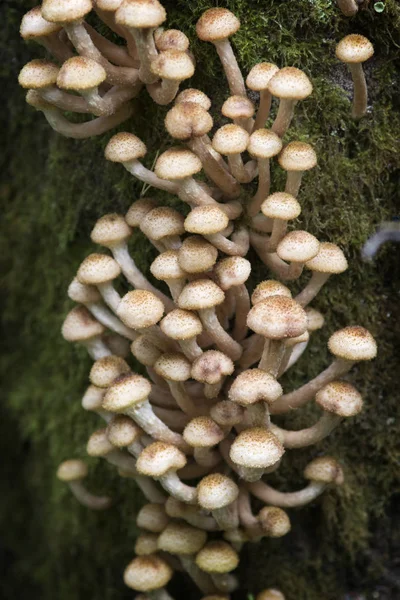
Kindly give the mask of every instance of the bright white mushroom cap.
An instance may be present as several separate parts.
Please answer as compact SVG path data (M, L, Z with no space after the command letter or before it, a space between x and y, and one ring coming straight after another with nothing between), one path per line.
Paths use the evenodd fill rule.
M214 270L217 277L218 284L222 290L227 290L234 286L238 286L245 283L249 277L251 272L251 262L244 258L236 256L232 256L221 260L217 263Z
M26 40L38 38L47 36L61 30L61 25L56 23L52 23L43 18L40 6L37 6L26 12L21 21L20 30L21 37Z
M202 334L203 328L201 321L195 313L181 309L175 309L170 312L164 317L160 323L160 327L164 334L168 336L169 338L177 340L187 340Z
M230 400L244 406L248 406L260 401L264 401L271 404L279 398L283 392L281 386L272 375L258 368L246 370L239 374L234 381L229 391L228 396Z
M224 377L232 374L234 370L234 364L230 357L218 350L207 350L192 363L191 376L197 381L211 385L219 383Z
M343 472L338 462L333 457L318 457L309 463L304 470L304 477L309 480L322 483L335 483L339 485L344 482Z
M329 338L328 345L329 350L336 356L343 359L353 361L370 360L376 357L377 349L376 342L368 330L360 326L349 326L337 331Z
M187 178L201 171L202 167L202 164L200 160L194 153L187 149L178 147L173 147L161 154L157 160L154 171L159 178L166 180L178 180Z
M193 208L186 218L184 224L185 230L191 233L203 235L211 235L222 231L229 225L229 219L225 212L218 207L211 205L201 206Z
M278 162L283 169L287 171L304 171L309 170L316 166L317 162L316 154L311 145L301 142L291 142L284 147L278 157Z
M116 213L103 215L97 222L91 232L91 239L93 242L106 247L111 248L115 245L125 241L131 236L132 232L131 228L129 227L124 218Z
M247 148L249 140L249 135L246 130L238 125L232 124L227 124L218 129L214 135L212 143L214 150L224 155L238 154L244 152Z
M298 303L291 299L284 296L272 296L257 303L250 311L247 318L247 325L254 331L259 334L271 339L282 339L296 337L304 333L307 329L307 319L305 311Z
M122 375L130 373L130 368L123 358L114 355L110 355L99 359L94 362L91 369L89 377L92 384L101 388L107 388L118 378Z
M285 221L297 218L301 212L301 206L293 195L283 192L277 192L267 197L263 202L261 206L261 212L267 217L274 219L285 220Z
M63 63L57 78L57 84L61 89L83 91L97 87L106 79L107 75L102 65L92 59L82 56L74 56Z
M151 198L141 198L133 203L128 210L127 214L125 215L125 219L127 223L130 227L139 227L146 215L152 210L158 206L158 202Z
M68 313L63 323L61 333L65 340L72 342L86 341L92 338L100 335L104 333L105 329L91 314L84 306L77 306Z
M199 273L209 271L213 267L217 260L218 254L218 250L210 243L200 236L193 236L186 237L178 253L178 261L182 268L188 273Z
M354 386L345 381L333 381L324 386L322 389L317 392L315 399L317 404L320 405L323 410L330 412L342 417L348 417L357 415L361 412L363 404L361 395Z
M247 98L243 96L235 95L229 97L223 104L221 110L222 115L232 120L244 118L250 118L254 115L255 109L254 104Z
M60 464L57 470L57 478L62 481L67 482L77 481L86 478L88 471L87 465L81 460L77 459L72 459L64 461Z
M224 433L217 423L216 424L210 416L201 416L192 419L186 426L183 432L183 437L188 444L194 448L210 448L217 445L221 441L224 439Z
M227 573L235 569L239 563L239 556L232 546L226 542L222 541L213 541L207 543L197 555L195 560L198 567L204 571L210 573Z
M120 275L121 269L118 263L111 257L105 254L93 253L84 259L79 268L77 274L77 278L82 284L97 285L111 281Z
M80 283L76 277L75 277L70 284L68 288L68 294L69 298L75 302L84 304L89 303L97 302L102 298L97 288L94 286Z
M160 299L152 292L138 289L129 292L123 296L117 308L116 314L126 326L135 329L140 329L149 327L156 324L162 317L164 313L164 305Z
M219 473L215 473L204 477L199 483L197 487L199 505L204 509L210 511L216 510L225 507L229 505L237 499L239 494L239 489L236 483L228 477Z
M292 297L290 290L284 285L280 282L275 280L266 280L259 283L253 292L251 299L252 304L254 305L272 296L278 295L283 296L290 298Z
M185 233L184 222L184 217L178 211L166 206L154 208L145 215L139 226L142 232L150 239L158 241L167 236L178 236Z
M156 554L147 556L139 556L129 563L124 572L124 582L129 588L143 592L149 592L162 588L169 582L173 575L173 571L166 561Z
M41 11L43 18L50 22L63 23L69 23L83 19L92 9L92 0L43 0L41 8Z
M131 373L120 377L110 385L103 400L103 408L108 411L117 413L122 412L132 406L138 405L147 399L151 391L151 385L149 381L140 375Z
M136 28L157 28L166 20L166 12L163 6L156 0L124 0L121 5L117 10L115 14L115 20L120 25Z
M123 415L115 415L109 423L106 429L108 438L112 445L119 448L123 448L128 446L139 439L143 434L143 432L130 417Z
M146 504L140 509L136 519L136 523L139 528L155 533L159 533L164 530L169 522L169 519L162 504L150 503Z
M336 55L339 60L346 63L361 63L371 58L374 53L374 49L372 43L364 36L357 34L350 34L342 39L338 44L336 48Z
M186 523L173 522L168 524L166 528L161 534L158 539L158 549L172 554L183 555L193 555L200 551L206 542L207 538L207 533L203 530L192 526Z
M173 138L181 140L187 140L193 137L197 137L205 135L210 131L213 125L213 120L210 114L198 103L181 101L169 110L165 119L165 126L168 132Z
M274 75L279 71L279 67L274 64L266 62L255 64L249 73L246 79L246 84L249 89L256 91L261 91L267 89L269 82Z
M188 88L179 93L175 99L175 104L184 103L193 103L197 104L207 111L211 108L211 101L207 95L203 92L197 89L193 88Z
M113 162L123 163L135 160L143 157L147 154L147 149L145 145L138 137L133 134L125 132L121 132L111 137L105 149L105 158Z
M251 134L248 143L247 150L253 157L260 158L270 158L280 153L283 145L282 141L277 134L270 130L266 129L258 129Z
M191 364L189 360L181 353L166 353L161 355L154 365L154 369L158 375L169 381L184 382L190 378Z
M158 441L151 444L142 451L137 460L137 468L140 473L152 477L160 477L166 474L170 471L176 471L184 467L187 461L185 454L173 445Z
M225 300L225 293L212 281L208 279L200 279L187 284L178 298L178 306L183 309L190 310L199 310L207 308L211 308L220 304Z
M18 81L21 87L34 90L38 89L42 89L56 84L59 71L59 67L50 61L43 59L34 59L25 65L21 70L18 77Z
M191 77L194 73L194 66L193 62L187 53L179 50L170 49L161 52L151 63L151 70L153 74L163 79L180 82Z
M311 94L313 89L310 81L304 72L294 67L284 67L277 72L270 80L268 86L268 90L275 96L281 98L299 100L305 99L307 97Z
M230 451L230 458L236 464L246 468L266 468L276 463L284 455L284 449L278 438L271 432L267 429L260 427L254 427L243 431L236 437L231 446Z
M306 231L300 230L296 230L288 233L285 236L279 243L276 251L279 257L283 260L296 263L305 263L316 256L320 248L320 244L316 237Z
M348 266L347 260L342 251L337 245L327 242L320 243L318 253L310 260L306 262L306 267L316 272L337 274L345 271Z
M204 12L196 24L196 32L198 37L203 41L215 42L229 37L235 33L240 27L240 21L232 12L224 8L211 8Z

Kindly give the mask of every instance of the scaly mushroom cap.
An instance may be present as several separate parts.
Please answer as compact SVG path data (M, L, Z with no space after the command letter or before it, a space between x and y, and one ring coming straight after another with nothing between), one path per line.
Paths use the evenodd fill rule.
M286 512L280 508L271 506L267 506L260 511L257 517L264 533L269 537L277 538L285 535L290 531L291 527L289 518Z
M164 311L164 306L162 302L156 295L149 291L137 289L129 292L123 296L117 308L117 315L126 326L135 329L140 329L149 327L156 324L162 318Z
M84 259L79 268L77 274L77 278L80 283L92 285L96 285L112 281L114 279L120 275L121 269L118 263L111 257L107 255L98 253L93 253Z
M117 10L115 14L115 20L120 25L136 28L155 28L160 26L166 19L166 12L163 6L156 0L124 0L121 5Z
M87 303L93 303L97 302L102 298L98 290L95 286L88 285L80 283L76 277L75 277L70 284L68 288L68 294L69 298L75 302L84 304Z
M168 132L173 138L181 140L187 140L193 137L197 137L205 135L210 131L213 125L213 120L211 116L200 104L192 102L183 102L181 101L168 111L164 123Z
M231 427L243 421L244 413L244 409L240 406L227 400L224 400L217 403L211 407L210 411L210 415L213 420L223 427Z
M290 142L281 152L278 157L278 162L283 169L287 171L304 171L309 170L316 166L317 162L316 154L311 145L301 142Z
M330 412L342 417L348 417L357 415L361 412L363 404L361 395L354 386L347 382L343 381L332 381L318 391L315 397L317 405L318 403L324 411Z
M239 488L233 480L222 474L217 473L206 476L202 479L197 486L198 496L198 503L200 507L208 511L216 510L228 506L238 498L239 492Z
M320 244L316 237L305 231L299 230L288 232L285 236L278 244L276 252L281 259L286 261L298 263L304 263L310 260L317 255L320 247Z
M294 67L284 67L273 76L269 82L268 87L269 92L277 97L286 99L301 100L307 98L313 92L312 84L304 72Z
M140 335L132 342L131 347L131 352L143 365L148 366L153 366L161 354L160 349L155 346L145 335Z
M202 164L200 160L194 153L187 149L178 147L173 147L162 153L157 160L154 171L159 178L166 180L180 180L192 176L202 170Z
M77 459L72 459L62 462L58 467L56 476L60 480L65 482L69 482L81 480L87 477L88 471L87 465L81 460Z
M147 148L143 142L138 137L133 134L125 132L121 132L111 137L105 149L105 158L112 162L123 163L132 161L145 156L147 152Z
M155 44L157 49L161 52L168 50L178 50L184 52L189 49L189 40L187 36L181 31L176 29L171 29L163 30L160 28L154 32L154 38Z
M164 334L170 338L176 340L188 340L201 334L203 330L202 323L195 313L186 310L176 309L166 315L160 323L160 327Z
M134 442L139 440L143 433L143 432L130 417L122 415L115 415L109 423L107 427L107 435L109 440L112 445L119 448L123 448L128 446Z
M193 103L197 104L207 111L211 108L211 101L207 95L203 92L197 89L193 88L188 88L179 93L175 99L175 104L184 103Z
M179 82L189 78L194 74L194 65L191 59L186 52L175 49L170 49L161 52L151 63L151 70L154 75L166 80L177 81Z
M108 411L117 413L122 412L132 406L138 405L147 399L151 391L151 385L149 381L140 375L131 373L119 377L109 387L103 400L103 408Z
M259 334L271 339L280 339L296 337L304 333L307 328L307 319L305 311L298 303L291 299L284 296L272 296L259 302L249 311L247 319L247 325L254 331Z
M185 233L184 222L184 217L177 211L172 208L166 206L154 208L145 215L139 226L142 232L150 239L158 241L167 236L178 236Z
M149 592L153 590L157 590L168 584L173 575L173 571L166 561L156 554L147 556L139 556L132 560L126 568L123 576L124 582L128 587L137 591L145 592Z
M125 215L125 219L128 225L133 228L135 227L139 227L143 220L149 212L158 206L158 201L151 198L141 198L133 203L128 210L127 214Z
M61 23L71 23L83 19L92 9L92 0L43 0L41 8L41 13L44 19L50 22Z
M272 375L258 368L246 370L239 374L234 381L229 391L228 396L230 400L244 406L248 406L260 401L264 401L271 404L277 400L283 393L281 386Z
M188 236L183 242L178 254L178 261L182 268L188 273L199 273L209 271L215 265L218 255L218 251L215 247L200 236Z
M87 443L86 451L89 456L96 457L103 457L105 456L114 450L114 447L108 439L105 427L94 432L90 437Z
M93 410L94 411L102 408L102 401L106 392L106 390L93 385L90 385L87 389L82 399L81 404L84 409L89 411Z
M191 375L195 380L212 385L220 382L224 376L231 375L234 370L234 363L227 355L220 351L216 350L207 350L192 363Z
M178 523L174 522L168 524L166 528L161 534L158 539L158 549L172 554L181 555L193 555L200 551L206 542L207 538L207 533L203 530L194 527L186 523Z
M198 310L215 307L223 302L225 298L224 292L212 281L208 279L199 279L187 284L182 291L178 299L178 306L183 309L190 310Z
M168 250L157 256L150 267L150 271L155 278L161 281L179 280L185 278L186 274L180 266L178 260L178 250Z
M20 28L20 35L25 40L33 39L47 36L61 30L61 25L56 23L52 23L43 18L40 6L36 6L30 10L22 17Z
M115 245L125 241L131 236L132 232L131 228L129 227L124 218L116 213L103 215L97 222L91 232L91 239L93 242L106 247L111 248Z
M248 143L247 150L253 157L266 159L277 155L281 152L283 144L281 139L277 134L270 130L266 129L258 129L251 134Z
M309 463L304 470L304 477L309 480L320 483L336 483L337 485L341 485L344 479L341 467L335 459L331 457L318 457Z
M270 218L288 221L297 218L301 212L301 206L293 195L283 192L277 192L267 197L263 202L261 206L261 211L265 216Z
M279 71L279 67L274 64L266 62L262 62L255 65L251 70L248 75L246 79L246 84L249 89L256 91L261 91L267 89L269 82L274 75Z
M161 477L171 471L176 471L182 468L186 465L187 460L183 452L171 444L157 441L151 444L142 451L137 460L137 468L140 473L152 477Z
M328 342L328 348L335 356L343 359L353 361L370 360L376 357L377 349L376 342L368 330L359 326L349 326L335 332L330 338Z
M292 298L292 295L289 289L280 282L275 280L266 280L259 283L255 289L251 297L251 301L253 305L254 305L270 297L275 295L284 296L288 298Z
M229 219L225 212L216 206L210 205L205 206L198 206L191 210L184 222L185 231L192 233L203 235L211 235L222 231L229 225Z
M108 12L114 12L119 8L122 3L123 0L96 0L96 6L101 10Z
M261 592L257 595L256 600L285 600L285 596L278 590L274 589L266 589Z
M50 61L43 59L34 59L25 65L21 70L18 77L18 81L20 86L26 89L42 89L56 84L59 71L59 67Z
M134 551L137 556L148 556L156 553L158 549L158 545L157 544L159 535L147 532L141 534L137 537L136 542L134 547ZM137 595L135 600L137 600Z
M169 523L169 518L166 513L164 505L150 503L144 505L139 511L136 520L137 527L154 533L161 533Z
M315 257L306 262L306 267L316 272L337 274L343 272L347 269L348 265L347 261L341 249L335 244L327 242L320 243L318 252Z
M194 448L210 448L217 445L224 437L224 433L220 427L215 423L211 417L205 416L201 416L193 419L187 424L183 432L183 437L188 444Z
M233 120L243 118L250 118L254 115L255 109L254 104L248 98L238 95L234 95L229 97L223 104L221 110L222 115L228 118Z
M311 307L306 307L305 311L307 315L307 330L310 332L315 331L322 328L325 322L325 320L323 316L320 312L315 309Z
M219 128L216 132L213 138L212 143L214 150L224 155L238 154L244 152L247 148L249 140L249 135L247 131L238 125L232 124L228 124Z
M260 427L254 427L243 431L238 435L232 444L230 450L230 457L233 462L241 466L249 468L266 468L276 463L284 455L284 449L278 438L271 432L267 429Z
M239 556L232 546L226 542L222 541L213 541L207 543L197 555L195 561L198 567L204 571L210 573L227 573L235 569L239 563Z
M65 340L72 342L86 341L103 334L105 330L104 326L99 323L84 306L77 306L68 313L62 325L61 333Z
M217 277L218 284L224 292L234 286L238 286L245 283L250 275L251 271L251 263L247 259L237 256L232 256L221 260L217 263L214 270Z
M204 12L196 24L196 32L198 37L203 41L216 42L229 37L238 31L240 27L240 21L232 12L224 8L211 8Z
M191 364L189 360L182 354L178 353L167 353L161 355L154 365L155 372L165 379L171 381L182 382L186 381L190 378Z
M57 84L59 88L69 90L84 91L98 86L106 79L107 75L101 64L89 58L82 56L75 56L65 61L60 70L57 79Z
M346 63L361 63L371 58L374 53L374 49L372 43L364 36L357 34L350 34L341 40L336 47L336 55L339 60Z
M118 378L122 375L130 373L130 368L123 358L113 355L98 359L94 362L90 371L89 377L92 384L101 388L107 388Z

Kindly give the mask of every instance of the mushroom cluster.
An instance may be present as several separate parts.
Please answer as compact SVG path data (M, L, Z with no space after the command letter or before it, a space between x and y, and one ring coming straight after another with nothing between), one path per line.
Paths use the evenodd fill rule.
M333 362L312 380L287 393L278 381L305 352L313 333L324 325L324 316L309 305L330 276L347 270L347 260L339 247L292 225L301 213L300 189L303 175L318 164L313 146L301 141L283 142L298 102L313 93L308 75L295 67L261 63L254 66L244 80L229 40L241 26L238 18L225 8L209 8L195 25L198 38L214 44L225 72L229 91L221 111L227 122L212 132L211 100L199 89L188 88L179 92L180 83L193 75L195 65L187 37L180 31L160 28L167 16L159 0L43 0L43 4L26 13L21 26L22 37L40 42L62 65L46 60L33 60L20 71L20 84L28 90L28 102L44 113L51 126L64 135L79 138L100 134L127 119L132 113L131 99L144 87L156 104L173 104L165 114L165 127L175 144L158 156L153 170L144 165L147 147L133 132L120 132L109 139L104 158L124 166L134 177L181 200L182 212L144 196L134 201L125 215L111 213L97 220L90 239L105 250L85 257L67 291L76 304L65 319L61 332L67 341L84 344L94 362L89 374L90 384L82 399L83 409L96 412L105 423L87 441L87 455L107 459L122 477L133 477L148 501L136 517L141 533L136 542L136 555L123 572L126 585L143 594L136 598L170 599L165 587L176 570L186 570L207 600L227 600L239 585L234 574L242 545L268 537L282 537L290 531L290 519L285 509L302 506L316 499L328 487L343 484L344 476L340 465L333 457L317 455L304 469L305 487L285 493L268 484L268 475L278 469L288 449L308 447L323 440L342 420L358 414L362 408L361 394L343 377L356 362L374 359L377 344L366 328L351 325L333 333L328 342ZM88 469L81 460L66 460L56 473L82 504L98 511L109 507L112 499L93 495L83 484ZM152 282L140 271L128 249L133 230L139 229L159 253L151 265ZM313 401L321 412L317 422L302 430L287 430L273 422L274 415L288 413ZM126 44L116 46L83 21L92 9ZM267 278L250 290L251 263L246 257L251 246L266 267ZM285 189L271 192L270 167L274 157L287 175ZM306 269L312 275L294 298L289 287ZM76 124L65 119L64 111L95 115L91 121ZM282 592L272 588L261 592L257 600L284 599ZM365 108L366 95L357 93L358 117ZM272 98L280 101L274 120L269 119ZM258 109L249 98L248 89L260 94ZM362 58L346 56L340 58L357 66ZM132 355L142 365L141 374L134 372Z

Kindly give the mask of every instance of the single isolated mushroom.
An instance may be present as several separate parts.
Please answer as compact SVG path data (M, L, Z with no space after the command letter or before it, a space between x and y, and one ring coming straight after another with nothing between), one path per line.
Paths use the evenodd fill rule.
M229 575L239 564L239 556L230 544L224 541L210 541L200 550L196 557L196 564L204 571L210 574L213 581L219 591L230 593L236 589L237 585L236 578Z
M190 43L188 38L182 31L175 29L164 29L160 27L154 33L154 39L157 50L161 52L172 49L177 50L184 52L188 50Z
M137 537L135 542L134 551L137 556L147 556L156 553L158 549L157 545L158 535L153 533L148 532L144 532Z
M282 138L284 136L292 121L294 108L297 102L306 98L311 95L313 89L310 81L304 72L294 67L284 67L277 72L270 80L268 84L268 90L274 96L279 98L280 102L278 112L272 127L273 131Z
M347 64L353 79L354 91L352 110L352 117L355 119L360 119L366 114L367 110L368 94L364 71L361 64L372 57L374 53L374 49L372 43L364 36L357 34L350 34L342 39L338 44L336 48L336 57L341 61Z
M268 88L269 80L279 71L279 67L272 63L262 62L253 66L246 79L246 84L249 89L260 93L260 102L253 128L253 131L264 128L266 122L269 116L272 98L272 95Z
M57 470L57 478L61 481L65 482L71 490L73 494L80 503L81 504L93 510L103 510L107 509L111 506L112 502L111 498L103 496L98 496L91 493L87 490L82 481L87 477L88 471L86 464L82 460L74 459L70 459L61 463Z
M285 192L297 198L300 187L302 178L304 172L311 169L316 166L317 162L316 154L311 145L301 142L291 142L285 146L277 158L280 165L287 173Z
M235 256L243 256L247 254L249 247L249 235L247 227L242 225L237 227L232 235L232 239L228 239L227 235L231 235L232 229L229 224L229 220L225 212L215 205L209 205L207 206L199 206L193 209L186 218L184 223L186 231L204 236L206 240L223 253Z
M122 470L135 476L137 475L135 459L127 454L115 448L108 439L106 428L102 428L93 433L88 440L86 450L89 456L94 457L101 457L106 459L106 461Z
M105 330L104 326L96 320L84 306L77 306L70 311L66 317L63 323L61 332L64 339L70 342L78 342L86 347L91 357L95 360L106 357L111 353L102 340L101 337Z
M258 188L256 193L248 205L247 211L250 216L255 216L260 210L262 203L269 194L270 190L270 159L280 153L282 149L282 142L278 135L272 131L267 129L259 129L253 131L248 141L247 150L251 156L257 159L258 167Z
M265 427L253 427L244 430L237 436L230 447L229 456L232 461L237 467L238 471L245 481L251 482L258 481L263 475L266 470L276 464L282 457L285 451L278 437Z
M188 444L194 448L194 458L198 464L211 468L216 466L221 460L221 456L215 448L225 436L224 431L208 416L201 416L193 419L187 424L183 432L183 437Z
M193 236L195 235L186 237L179 250L178 257L179 264L186 272L192 274L203 273L211 270L216 262L218 255L218 250L211 244L200 236Z
M198 493L198 503L202 510L211 512L213 517L219 525L220 529L225 530L236 529L239 524L238 512L236 503L239 493L239 488L233 480L225 475L218 473L214 473L203 478L199 483L197 487Z

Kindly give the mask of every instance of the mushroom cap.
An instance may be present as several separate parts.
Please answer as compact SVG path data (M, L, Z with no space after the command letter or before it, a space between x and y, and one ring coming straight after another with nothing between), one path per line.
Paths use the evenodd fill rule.
M128 239L133 232L126 222L123 216L116 213L103 215L97 222L91 232L91 239L93 242L106 247L111 248Z
M178 236L185 233L184 222L184 217L177 211L172 208L165 206L153 208L145 215L139 226L142 232L150 239L157 241L161 240L167 236Z
M63 63L58 74L57 80L57 84L59 88L67 90L85 91L97 87L106 79L107 75L103 66L94 60L83 56L74 56Z
M210 448L217 445L224 437L224 432L212 418L208 416L201 416L192 419L186 426L183 432L183 437L188 444L194 448Z
M150 271L155 278L162 281L167 281L183 279L186 277L186 274L180 266L178 259L178 250L168 250L157 256L150 267Z
M108 388L116 379L125 374L130 373L130 368L123 358L114 355L110 355L99 359L94 362L91 368L89 376L91 383L96 386L102 388Z
M283 144L281 139L277 134L270 130L266 129L258 129L251 134L249 138L247 149L251 156L262 159L267 159L277 155L281 152Z
M368 330L360 326L349 326L333 333L328 342L328 348L336 357L352 361L370 360L376 357L377 351L376 342Z
M277 72L270 80L268 86L270 93L277 97L286 99L301 100L310 96L313 90L311 82L304 72L294 67L284 67Z
M123 296L116 310L117 315L126 326L135 329L141 329L149 327L156 324L162 317L164 313L164 304L155 294L149 291L137 289L129 292Z
M87 303L93 303L97 302L102 298L98 290L95 286L88 285L80 283L76 277L75 277L70 284L68 288L68 297L75 302L84 304Z
M141 223L147 214L152 210L158 206L158 201L151 198L143 197L133 203L128 210L125 216L125 220L130 227L139 227Z
M105 149L105 158L113 162L122 163L129 162L145 156L147 152L147 147L138 137L131 133L125 132L121 132L111 137Z
M143 434L143 432L130 417L123 415L115 415L108 424L107 429L107 435L109 440L112 445L119 448L123 448L128 446L139 439Z
M159 53L157 57L152 60L151 65L151 70L154 75L166 80L177 81L179 82L189 78L194 74L194 63L186 52L176 49L169 49Z
M193 362L191 370L191 376L197 381L211 385L219 383L224 377L233 373L234 369L234 364L230 357L218 350L207 350Z
M287 171L304 171L309 170L316 166L317 162L316 153L310 144L294 141L296 142L291 142L284 147L278 157L278 161L281 167Z
M208 511L211 511L226 507L235 502L239 494L239 488L233 480L223 474L215 473L207 476L202 479L197 486L198 498L198 503L200 507Z
M92 10L92 0L43 0L41 7L41 13L44 19L50 22L63 23L71 23L80 20Z
M117 10L115 14L115 20L120 25L136 28L155 28L160 26L166 19L166 12L163 6L156 0L124 0L121 5Z
M267 506L262 508L257 516L259 522L265 535L275 538L281 537L287 534L291 528L290 520L286 512L280 508L272 506Z
M254 115L255 109L253 102L246 97L238 95L233 95L228 98L223 104L221 110L222 115L233 120L237 119L246 118L250 118Z
M170 29L164 30L161 28L154 32L154 39L156 47L160 52L173 49L174 50L178 50L184 52L189 49L189 40L187 36L181 31L176 29Z
M256 600L285 600L285 596L278 590L274 589L267 589L262 591L257 595Z
M106 392L106 390L93 385L90 385L86 390L81 402L82 407L86 410L90 411L92 410L94 411L102 408L102 401Z
M153 366L161 354L160 349L155 346L145 335L140 335L132 342L131 347L131 352L143 365L148 366Z
M275 295L284 296L288 298L292 298L292 294L288 288L280 282L275 280L266 280L259 283L256 287L251 297L251 301L253 305L254 305L270 297Z
M285 343L286 348L290 348L300 343L307 342L308 342L310 336L308 331L307 329L304 333L298 336L291 338L287 339Z
M120 377L112 383L107 391L103 400L103 408L108 411L117 413L122 412L130 407L138 405L147 399L151 391L151 385L149 381L140 375L132 373Z
M57 110L53 105L43 99L39 92L33 89L29 89L25 97L27 104L33 107L38 110L47 110L52 111Z
M195 313L181 309L175 309L170 312L164 317L160 323L160 327L163 333L173 340L188 340L202 334L203 328L201 321Z
M245 283L250 275L251 271L251 262L244 258L237 256L230 256L219 261L216 265L214 270L217 277L218 284L222 290L226 291L232 287L241 285Z
M325 320L323 315L318 311L311 307L306 307L305 309L307 316L307 327L308 331L315 331L322 328L324 324Z
M154 365L154 369L156 373L168 381L182 382L186 381L190 378L191 364L189 360L181 353L166 353L161 355Z
M139 511L136 520L137 527L154 533L161 533L169 523L169 518L166 513L164 505L153 503L147 503Z
M204 206L198 206L191 210L184 222L185 231L192 233L204 235L211 235L223 231L229 225L229 219L225 212L217 206L211 205Z
M204 571L210 573L227 573L235 569L239 563L239 556L232 546L226 542L222 541L213 541L207 543L200 551L197 555L195 561L198 567Z
M36 6L30 10L22 17L20 28L20 35L25 40L33 39L47 36L61 30L61 25L56 23L52 23L43 18L40 6Z
M212 8L205 11L197 22L196 25L196 31L197 35L202 41L217 42L229 37L238 31L240 27L240 21L232 12L224 8Z
M80 283L92 285L96 285L109 282L119 276L121 272L121 269L118 263L111 257L107 255L98 253L93 253L86 257L79 267L77 274L77 278Z
M192 526L186 523L170 522L158 538L158 549L172 554L183 555L193 555L200 551L206 542L207 538L207 533L203 530Z
M244 152L247 148L250 136L246 130L238 125L232 124L228 124L219 128L214 135L212 142L212 148L221 154L226 155L238 154Z
M142 451L137 460L137 469L141 474L153 477L161 477L171 471L176 471L184 467L187 461L185 454L172 444L157 441L149 445Z
M96 5L100 10L114 12L117 10L122 3L123 0L96 0Z
M162 153L158 158L154 170L156 175L160 178L166 180L178 180L187 178L201 171L202 167L202 164L199 158L191 151L185 148L173 147Z
M337 415L343 417L355 416L361 412L363 404L361 395L353 385L345 381L333 381L326 385L317 392L315 399L317 404L319 404L323 410Z
M86 341L91 339L104 333L105 329L103 325L98 322L84 306L76 306L67 315L62 326L61 333L65 340L72 342Z
M233 462L243 467L252 468L266 468L276 463L283 455L285 450L278 438L272 432L265 428L259 427L254 427L243 431L236 437L231 446L230 451L230 457Z
M210 411L210 415L216 423L223 427L231 427L243 421L244 413L244 409L240 406L228 400L224 400L217 403L211 407Z
M188 273L199 273L209 271L213 267L217 260L218 254L218 250L210 243L202 237L193 235L186 238L183 242L178 252L178 260L181 267Z
M300 230L288 232L285 236L279 243L276 251L279 257L283 260L296 263L305 263L317 255L320 247L320 244L316 237L306 231Z
M88 471L87 465L81 460L77 459L70 459L61 463L58 467L56 476L60 480L65 482L69 482L81 480L87 477Z
M338 462L333 457L318 457L309 463L304 470L304 477L309 480L321 483L335 483L339 485L343 482L343 472Z
M283 192L277 192L267 197L263 202L261 206L261 212L267 217L286 221L297 218L301 212L301 206L295 197L290 194Z
M86 450L88 455L94 457L101 457L105 456L114 450L114 447L108 439L105 427L94 432L90 437L87 443Z
M158 548L157 544L159 536L157 534L148 532L143 532L136 538L136 542L134 547L134 551L137 556L146 556L154 554L157 552ZM137 600L137 595L135 600Z
M193 103L197 104L207 111L211 108L211 101L207 95L203 92L197 89L193 88L187 88L178 94L175 99L175 104L184 103Z
M173 138L181 140L187 140L193 137L203 136L209 132L213 125L213 120L211 116L200 104L192 102L179 102L169 110L164 121L167 131Z
M248 406L260 401L264 401L269 404L273 403L282 395L283 391L281 386L271 374L257 368L245 370L237 376L230 388L228 395L230 400L244 406Z
M179 308L190 310L198 310L215 307L223 302L225 298L225 294L219 287L219 286L209 279L200 279L191 282L186 285L182 291L178 299L178 304Z
M316 272L338 274L343 272L348 268L348 264L343 252L337 245L327 242L320 242L318 253L310 260L306 262L306 267Z
M374 49L372 43L364 36L357 34L351 34L345 37L336 45L336 57L341 61L347 63L361 63L371 58L374 53Z
M124 582L129 588L143 592L148 592L153 590L157 590L165 586L169 582L173 575L173 571L166 561L156 554L145 556L139 556L132 560L126 568L123 576Z
M256 91L261 91L267 89L269 82L274 75L279 71L279 67L275 64L266 62L262 62L257 64L253 66L248 75L246 79L246 84L249 89Z
M59 67L55 64L48 60L42 59L34 59L26 64L21 70L18 77L18 81L20 86L26 89L42 89L56 84L59 71Z
M249 311L247 319L247 325L254 331L259 334L271 339L280 339L296 337L304 333L307 328L307 319L305 311L298 303L291 299L284 296L272 296L259 302Z

